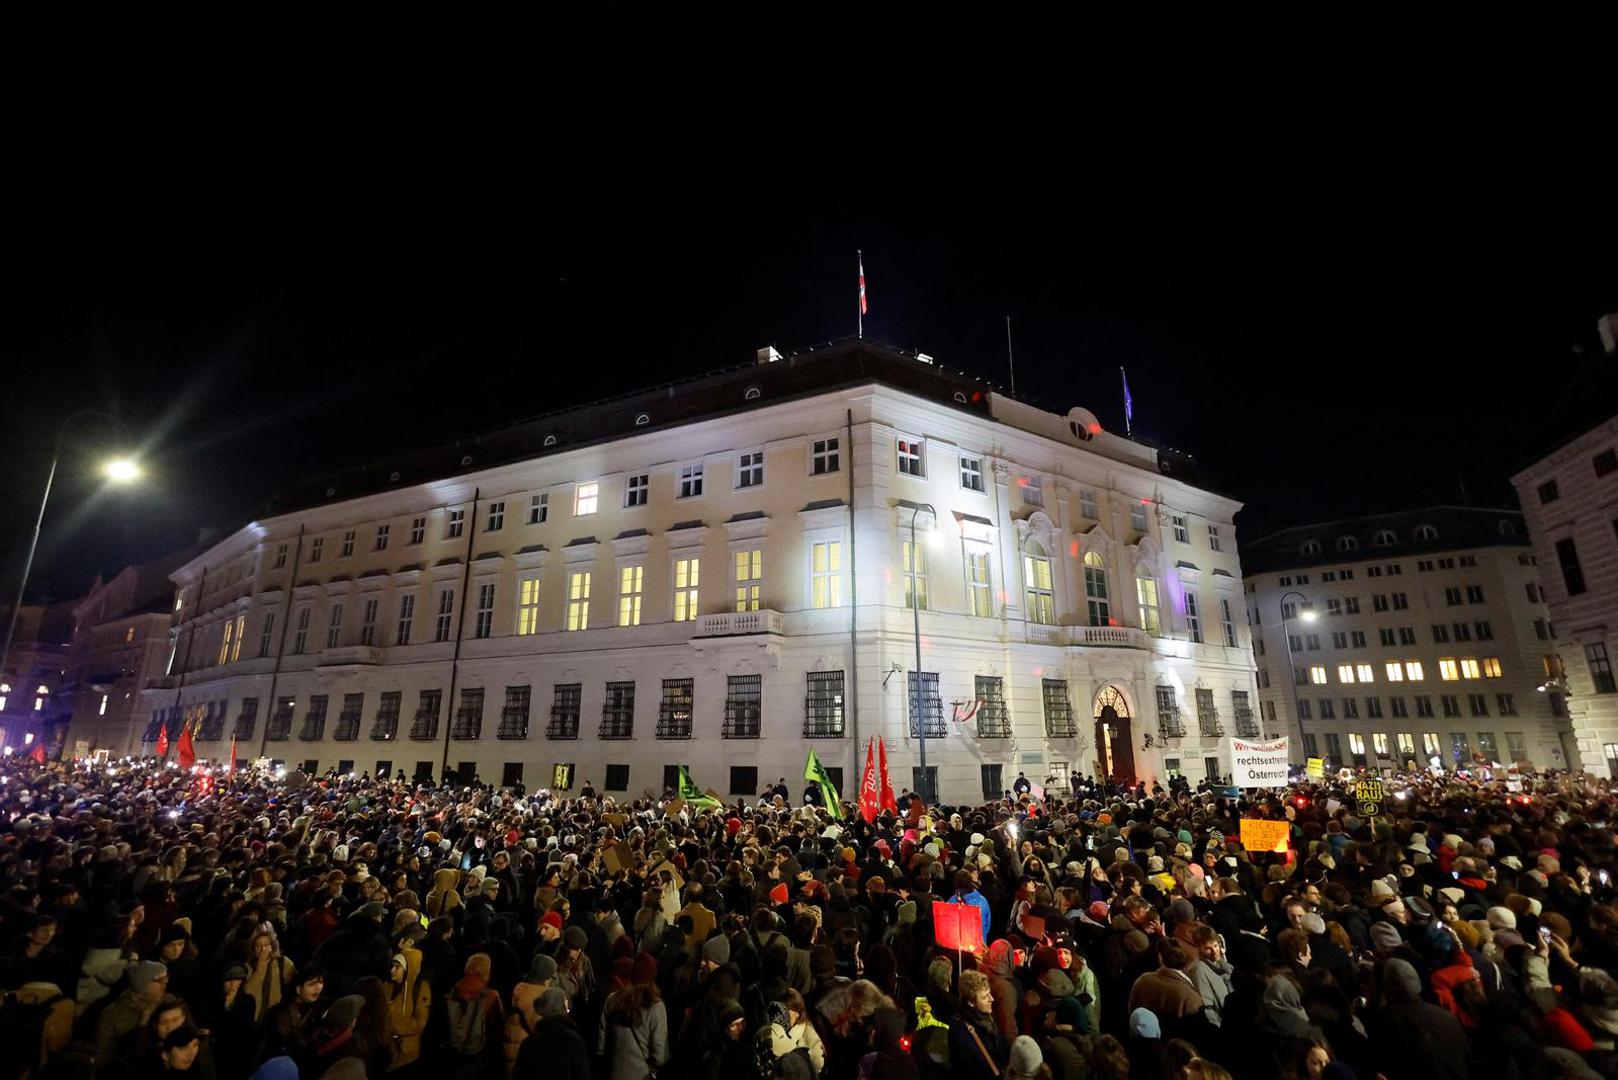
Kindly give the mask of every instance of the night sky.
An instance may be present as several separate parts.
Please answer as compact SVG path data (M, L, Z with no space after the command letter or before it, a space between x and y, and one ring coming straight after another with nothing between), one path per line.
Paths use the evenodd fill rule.
M855 248L863 248L871 307L867 337L932 353L942 364L1005 381L1005 315L1012 316L1018 390L1059 411L1081 403L1121 430L1120 364L1128 368L1138 433L1197 455L1212 485L1247 502L1237 527L1249 540L1281 524L1453 500L1510 505L1509 471L1570 373L1577 343L1594 350L1596 317L1616 308L1610 125L1392 107L1376 117L1347 111L1247 130L1223 118L1174 130L1148 124L1115 139L1075 122L976 129L934 112L850 141L828 117L694 131L651 116L604 133L591 119L406 142L406 126L282 146L143 143L117 172L66 169L36 176L10 236L0 308L3 447L0 585L10 599L59 417L85 406L119 413L145 449L152 477L129 493L100 496L85 476L92 456L117 440L94 417L73 426L31 593L61 598L80 592L94 575L191 541L201 526L236 529L287 479L703 370L749 362L758 346L805 347L854 332Z

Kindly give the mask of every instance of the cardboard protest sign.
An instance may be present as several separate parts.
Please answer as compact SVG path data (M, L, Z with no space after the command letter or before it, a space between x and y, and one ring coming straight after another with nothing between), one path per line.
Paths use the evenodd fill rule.
M665 807L664 813L665 817L675 817L684 809L685 803L684 798L676 797Z
M1284 787L1288 781L1288 739L1282 738L1262 742L1237 738L1229 739L1232 768L1231 785L1242 788Z
M633 851L628 843L621 841L611 847L604 849L602 853L602 862L609 873L618 874L634 867L638 861Z
M624 828L627 822L627 816L620 813L608 813L601 815L601 820L621 832Z
M1290 834L1289 822L1242 818L1240 825L1241 843L1250 851L1266 851L1283 853L1288 850Z
M970 904L934 900L933 905L933 917L936 943L943 948L975 953L983 945L982 930L982 917L978 909Z

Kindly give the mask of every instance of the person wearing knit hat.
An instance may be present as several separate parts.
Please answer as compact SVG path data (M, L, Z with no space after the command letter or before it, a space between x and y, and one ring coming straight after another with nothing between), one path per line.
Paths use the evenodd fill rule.
M701 950L702 963L711 970L722 966L728 963L731 957L730 941L722 934L716 934L703 943Z
M1496 906L1488 909L1486 916L1489 928L1492 932L1505 929L1517 929L1517 914L1509 908L1501 906Z
M577 950L582 950L586 948L588 941L587 935L582 927L575 925L567 925L563 931L562 938L564 945L569 948Z
M1011 1044L1009 1060L1003 1074L1004 1080L1039 1080L1043 1073L1044 1059L1038 1043L1028 1035L1019 1035Z
M1379 953L1384 954L1390 953L1400 948L1403 944L1403 940L1397 928L1386 922L1375 922L1370 926L1369 935L1373 949Z

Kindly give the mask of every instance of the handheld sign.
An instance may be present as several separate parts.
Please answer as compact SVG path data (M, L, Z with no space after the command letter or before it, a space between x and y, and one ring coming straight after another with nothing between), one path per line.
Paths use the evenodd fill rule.
M936 943L943 948L975 952L983 946L982 918L978 908L971 904L934 900L933 905L933 917Z
M1284 854L1289 848L1290 827L1289 822L1242 818L1240 824L1241 843L1250 851L1266 851Z
M1287 784L1289 771L1287 738L1262 741L1234 738L1228 740L1232 773L1231 785L1240 788L1259 788L1282 787Z
M1371 818L1379 813L1381 804L1385 799L1385 787L1382 779L1378 777L1366 777L1355 780L1354 793L1360 814Z
M1307 758L1306 765L1306 775L1311 779L1318 781L1324 779L1324 759L1316 757Z

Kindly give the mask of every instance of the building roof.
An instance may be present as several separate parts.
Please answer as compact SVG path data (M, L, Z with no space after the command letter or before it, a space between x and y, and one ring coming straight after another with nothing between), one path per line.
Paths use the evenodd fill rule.
M1404 557L1491 546L1528 547L1529 541L1525 520L1517 510L1443 505L1291 527L1242 545L1243 575L1250 577L1258 573Z
M784 354L762 349L758 363L721 370L538 416L520 423L462 436L444 444L330 472L285 489L265 508L265 516L372 494L618 439L645 431L669 428L865 384L878 383L993 421L991 397L1006 391L980 378L941 366L924 354L862 339L840 341ZM1152 452L1161 473L1203 488L1194 458L1187 453L1132 439Z
M1519 473L1618 414L1618 355L1597 350L1584 350L1561 394L1551 403L1528 443L1528 448L1517 462L1515 470Z

